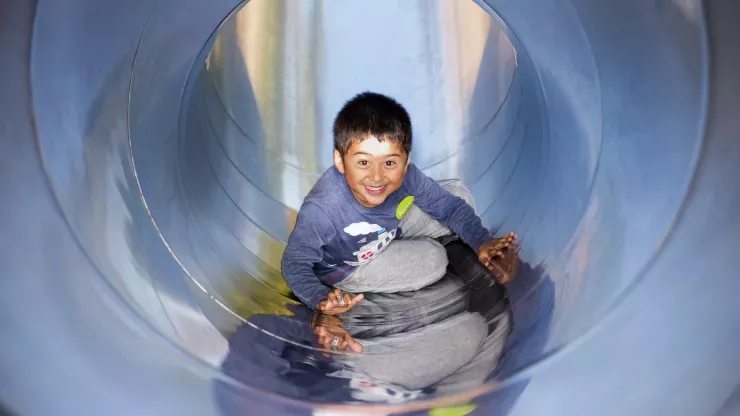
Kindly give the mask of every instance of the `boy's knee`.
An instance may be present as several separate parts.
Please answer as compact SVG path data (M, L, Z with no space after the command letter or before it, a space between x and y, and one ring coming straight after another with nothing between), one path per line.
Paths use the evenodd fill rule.
M444 180L439 182L440 186L452 194L461 198L472 207L475 208L475 203L471 192L460 179L450 179L448 180Z
M431 239L422 239L414 241L419 245L419 249L424 252L426 257L421 266L422 267L428 267L427 273L437 276L438 275L443 275L446 271L448 263L447 253L444 247L436 241Z

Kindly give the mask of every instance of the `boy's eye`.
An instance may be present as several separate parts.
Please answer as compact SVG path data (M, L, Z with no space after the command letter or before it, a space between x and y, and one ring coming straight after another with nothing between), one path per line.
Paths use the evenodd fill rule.
M361 166L366 166L368 165L368 161L366 160L360 160L359 163Z
M395 165L395 161L386 161L385 164L387 167L391 167Z

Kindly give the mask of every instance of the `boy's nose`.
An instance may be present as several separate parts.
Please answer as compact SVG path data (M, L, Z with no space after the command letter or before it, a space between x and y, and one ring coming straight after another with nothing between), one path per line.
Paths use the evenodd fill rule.
M374 166L371 172L371 180L375 182L379 182L381 181L383 177L382 170L382 166Z

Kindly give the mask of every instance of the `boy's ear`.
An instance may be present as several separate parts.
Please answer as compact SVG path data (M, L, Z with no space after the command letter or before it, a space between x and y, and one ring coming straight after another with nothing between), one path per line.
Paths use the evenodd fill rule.
M411 154L410 152L407 156L407 159L406 164L404 169L404 173L406 173L410 164L411 158Z
M342 157L339 151L335 149L334 152L334 164L337 169L340 173L345 174L345 170Z

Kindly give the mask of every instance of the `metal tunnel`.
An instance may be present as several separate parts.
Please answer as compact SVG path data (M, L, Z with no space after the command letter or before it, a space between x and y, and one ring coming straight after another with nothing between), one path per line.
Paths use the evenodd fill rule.
M293 415L437 414L586 415L740 415L740 333L739 280L740 192L737 181L740 158L740 3L722 0L377 0L256 0L242 5L238 0L69 0L63 1L0 1L0 412L24 415ZM344 100L365 89L393 95L409 109L415 128L414 163L435 179L460 178L469 186L486 227L520 234L528 277L511 284L512 308L520 330L496 377L443 400L390 405L320 402L275 391L262 379L237 380L220 370L230 335L252 315L280 313L295 302L280 275L280 257L303 197L331 162L331 121ZM239 412L224 411L223 399L237 406Z

